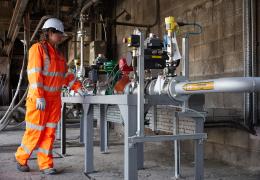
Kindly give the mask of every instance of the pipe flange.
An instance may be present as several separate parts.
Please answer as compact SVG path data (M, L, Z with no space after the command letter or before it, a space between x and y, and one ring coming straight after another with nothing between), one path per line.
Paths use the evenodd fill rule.
M180 102L187 101L189 99L190 95L184 94L180 94L176 93L175 88L176 84L182 82L188 82L188 79L183 76L177 76L173 78L172 78L169 83L168 90L168 95L174 99L178 101L182 101Z
M156 94L154 90L154 89L156 82L157 79L154 79L152 80L147 84L145 89L145 93L149 95L155 95Z
M85 36L86 32L85 30L78 30L77 33L78 37Z

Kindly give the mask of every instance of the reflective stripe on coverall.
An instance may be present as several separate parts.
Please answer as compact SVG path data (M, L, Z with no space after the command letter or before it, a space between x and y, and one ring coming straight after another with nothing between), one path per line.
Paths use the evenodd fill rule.
M52 153L53 143L55 139L55 132L57 124L60 119L61 111L61 90L63 85L70 86L72 90L78 91L76 90L81 87L81 82L76 81L73 73L68 73L66 63L63 57L47 42L40 43L37 43L32 46L29 51L29 60L27 68L27 71L29 83L29 90L26 103L26 114L25 118L26 124L26 130L23 137L22 142L15 155L17 161L22 165L26 164L33 150L38 150L37 153L38 163L40 170L53 167L53 158ZM46 107L44 111L36 109L36 98L45 98L46 102Z

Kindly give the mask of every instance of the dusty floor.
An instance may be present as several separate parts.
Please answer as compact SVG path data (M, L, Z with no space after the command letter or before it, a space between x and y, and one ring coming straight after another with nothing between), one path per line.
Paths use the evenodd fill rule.
M111 140L110 153L108 154L101 154L98 146L95 146L94 153L95 151L95 168L96 172L86 176L83 174L84 156L84 149L78 142L79 129L71 128L67 131L69 138L67 152L68 156L64 158L60 158L58 154L55 154L55 166L61 174L53 176L46 176L40 173L33 155L32 160L30 160L29 165L31 168L31 172L25 173L17 172L14 160L14 154L22 136L23 131L6 131L0 133L0 180L62 180L66 179L71 180L89 179L94 180L123 180L123 144L118 141L117 138L112 136ZM170 151L164 151L160 143L145 143L145 170L140 170L138 175L140 180L168 180L173 179L173 159ZM205 180L260 180L260 172L255 170L247 170L236 167L229 166L219 162L205 160ZM194 165L191 157L182 153L182 179L189 180L194 179L193 172ZM59 154L60 150L58 147L53 150ZM58 146L59 142L56 142L56 146Z

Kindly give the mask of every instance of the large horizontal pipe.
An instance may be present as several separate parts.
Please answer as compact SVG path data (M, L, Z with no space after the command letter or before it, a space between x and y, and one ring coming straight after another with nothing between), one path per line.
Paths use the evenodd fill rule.
M197 81L185 82L181 82L174 84L176 85L171 87L173 87L174 94L192 94L211 93L232 92L236 93L249 92L253 92L260 91L260 77L233 77L231 78L227 78L213 79Z

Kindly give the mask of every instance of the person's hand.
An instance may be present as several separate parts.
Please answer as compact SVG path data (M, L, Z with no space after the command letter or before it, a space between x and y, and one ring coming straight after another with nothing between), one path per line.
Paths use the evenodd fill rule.
M36 109L44 111L42 110L45 110L46 104L45 98L37 98L36 101Z

